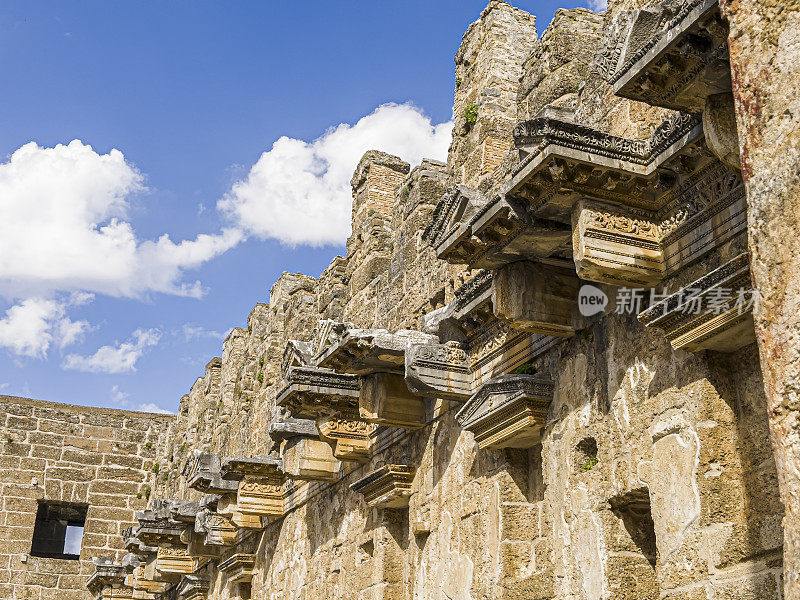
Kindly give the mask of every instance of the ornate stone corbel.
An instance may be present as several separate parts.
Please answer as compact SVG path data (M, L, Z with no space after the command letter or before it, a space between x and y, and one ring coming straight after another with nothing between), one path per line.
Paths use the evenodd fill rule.
M339 479L342 467L341 463L334 455L331 445L320 439L320 433L314 421L302 419L287 419L283 421L270 423L269 435L276 442L281 444L281 449L284 473L295 479L315 481L335 481Z
M573 214L573 255L578 276L586 280L614 285L638 285L642 287L652 287L664 278L666 268L663 249L661 245L662 231L657 219L644 215L637 216L604 203L582 200L576 204Z
M255 554L237 553L219 563L218 568L220 572L224 573L228 581L233 583L248 582L252 580L255 561Z
M175 594L176 600L206 600L210 587L210 580L206 577L195 575L184 575L181 579L175 590Z
M467 353L460 343L439 344L411 345L406 352L405 382L411 393L421 396L439 397L464 402L471 394L472 374Z
M559 337L569 336L582 327L582 319L578 310L578 296L580 281L575 274L573 269L528 261L520 261L503 266L494 272L492 284L492 299L494 315L518 330Z
M752 314L758 303L759 299L751 284L748 255L743 253L639 314L638 319L646 326L662 330L674 349L680 349L691 352L710 350L726 352L734 351L756 341Z
M253 515L259 517L270 517L279 518L285 514L285 505L284 501L289 489L285 481L283 467L283 460L279 457L278 456L234 457L225 459L222 464L222 473L224 478L238 482L236 501L237 510L244 515Z
M99 558L95 557L93 560L95 570L88 580L86 586L89 591L95 600L133 600L133 589L125 584L126 571L125 567L120 563L116 563L112 558Z
M238 534L238 528L231 519L219 514L212 509L207 507L201 510L196 517L195 526L195 531L204 535L204 544L211 546L230 546L236 543Z
M334 345L323 350L317 357L318 366L361 376L359 403L360 418L373 424L410 428L421 427L425 421L425 408L423 400L410 392L404 381L405 363L405 353L411 345L439 343L435 335L405 329L392 334L385 330L349 329Z
M548 408L553 396L554 387L552 381L533 375L505 375L489 381L482 386L462 408L456 416L457 422L466 430L472 432L480 448L524 448L531 447L539 442L542 428L545 424Z
M158 547L156 558L156 570L162 574L183 574L194 573L198 565L197 561L187 550L186 546L170 545L164 545Z
M373 508L407 508L412 491L412 484L416 472L415 468L404 465L389 464L377 469L349 486L352 490L362 495L369 506Z
M186 478L188 487L207 494L228 493L236 491L236 482L229 481L222 478L221 473L221 461L218 454L206 453L193 449L187 460L183 473Z

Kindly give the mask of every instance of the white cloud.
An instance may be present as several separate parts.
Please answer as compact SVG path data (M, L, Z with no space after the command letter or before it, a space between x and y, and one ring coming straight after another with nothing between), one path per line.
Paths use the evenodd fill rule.
M225 198L218 203L218 208L229 215L240 229L262 238L273 238L290 245L307 244L316 246L344 243L350 231L352 198L349 182L354 170L365 151L375 149L399 156L413 165L425 158L445 159L451 139L452 122L435 125L417 108L409 104L385 104L353 125L343 124L333 127L311 142L285 137L278 139L269 151L264 152L244 180L235 184Z
M158 343L161 337L161 333L158 329L139 330L133 332L131 338L124 342L100 347L95 353L89 356L84 356L76 354L70 354L66 356L62 364L62 368L68 370L74 370L86 372L115 374L134 371L136 362L143 356L147 348L154 346Z
M116 384L111 389L110 397L112 402L116 407L129 410L134 410L138 411L165 414L175 414L170 411L162 408L153 403L144 403L136 405L130 401L130 394L122 391Z
M82 340L86 332L91 329L87 321L73 321L64 315L68 307L86 303L92 299L82 294L63 300L57 300L37 298L28 298L8 309L4 318L0 319L0 347L4 347L21 356L45 358L52 343L56 342L61 349L69 345Z
M206 329L201 326L189 323L185 323L182 327L181 331L173 331L173 335L182 335L185 341L190 341L203 338L211 338L223 340L229 332L222 333L215 331Z
M589 8L597 12L604 11L608 8L608 0L588 0Z
M174 414L173 412L162 408L153 403L145 403L137 406L136 410L144 412L156 413L163 414Z
M183 282L184 271L198 266L235 245L241 240L241 233L233 229L176 243L165 234L156 240L140 240L129 222L125 221L131 195L144 190L142 175L116 149L101 155L77 139L68 144L45 149L32 141L15 151L7 162L0 164L0 291L4 296L18 299L51 296L57 292L84 290L114 296L137 297L152 291L198 297L202 292L199 282Z

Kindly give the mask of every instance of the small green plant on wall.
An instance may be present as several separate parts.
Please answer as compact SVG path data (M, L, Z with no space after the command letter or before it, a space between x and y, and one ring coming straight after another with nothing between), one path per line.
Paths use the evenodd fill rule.
M466 124L471 127L477 122L478 112L478 105L475 103L470 103L466 108L464 113L465 119Z
M589 471L595 466L598 464L598 459L595 457L591 457L586 459L583 465L583 471Z

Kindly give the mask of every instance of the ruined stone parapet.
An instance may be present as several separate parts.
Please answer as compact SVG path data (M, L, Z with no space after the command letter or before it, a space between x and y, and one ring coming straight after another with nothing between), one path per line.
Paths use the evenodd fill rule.
M580 89L583 84L601 38L603 17L588 9L576 8L572 9L558 9L539 40L535 44L532 52L523 65L523 73L518 92L517 103L520 109L520 118L531 118L547 105L576 109Z
M500 163L511 145L511 132L518 117L516 101L523 64L533 49L537 36L533 16L502 1L493 0L482 13L480 19L471 25L465 34L456 56L456 85L453 117L455 122L453 139L448 158L448 164L458 182L477 187Z

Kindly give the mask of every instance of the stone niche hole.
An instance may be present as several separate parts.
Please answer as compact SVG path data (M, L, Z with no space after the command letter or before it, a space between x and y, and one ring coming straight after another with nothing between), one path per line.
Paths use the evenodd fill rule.
M59 503L39 502L36 518L30 555L40 557L73 560L79 559L88 506Z
M596 439L592 437L587 437L580 441L576 446L575 467L578 472L587 472L593 469L598 463L598 448Z
M613 512L623 523L631 539L652 568L655 569L657 558L656 537L652 515L648 489L644 487L613 498L609 502Z

